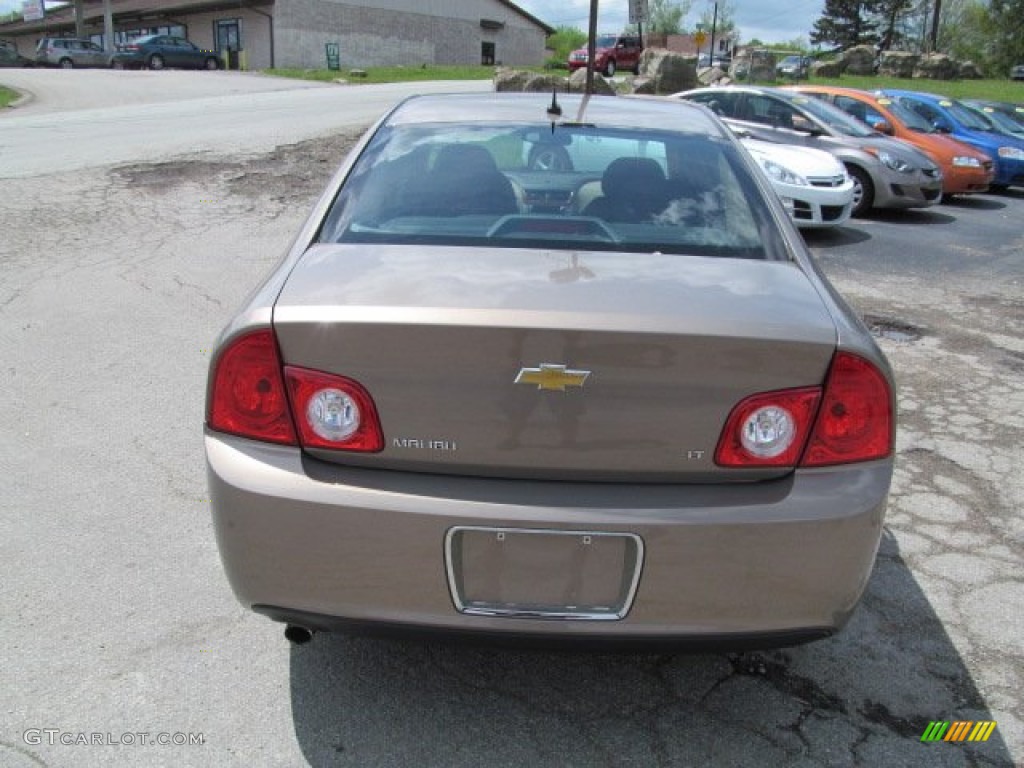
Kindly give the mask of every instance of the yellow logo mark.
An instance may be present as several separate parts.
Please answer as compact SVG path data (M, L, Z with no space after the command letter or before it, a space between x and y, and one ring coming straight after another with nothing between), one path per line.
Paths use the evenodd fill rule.
M582 387L589 376L591 371L575 370L567 369L566 365L542 364L537 368L522 368L515 379L515 384L525 384L536 385L538 390L557 391L565 392L567 386Z

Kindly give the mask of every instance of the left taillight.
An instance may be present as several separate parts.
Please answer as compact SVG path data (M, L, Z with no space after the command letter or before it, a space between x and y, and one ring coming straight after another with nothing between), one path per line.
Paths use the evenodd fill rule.
M367 390L354 380L338 375L282 364L274 334L271 329L261 329L235 338L222 352L215 367L206 421L211 429L257 440L312 448L377 453L385 444L375 403Z
M258 440L297 446L297 439L291 416L275 337L271 329L262 329L237 337L221 354L216 365L209 397L207 421L211 429Z

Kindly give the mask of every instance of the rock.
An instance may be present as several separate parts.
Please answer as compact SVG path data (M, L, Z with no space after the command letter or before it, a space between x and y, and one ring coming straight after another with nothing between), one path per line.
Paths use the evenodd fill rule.
M881 54L878 75L902 78L911 78L920 58L918 54L900 51L886 51Z
M983 75L979 68L972 61L966 61L959 64L959 78L964 79L982 79Z
M639 64L640 74L654 81L654 92L660 94L669 94L694 88L698 85L696 70L697 56L677 53L664 49L646 48L641 56Z
M522 90L526 92L545 92L549 93L554 90L561 91L566 91L567 78L562 76L546 74L532 74L526 81Z
M776 77L776 56L774 52L766 50L752 50L750 59L749 79L755 81L774 81Z
M811 64L810 71L812 76L824 78L836 78L841 76L844 70L845 61L841 59L827 61L817 61Z
M950 80L955 79L959 72L959 64L945 54L933 53L921 57L913 73L913 78L937 80Z
M593 94L615 95L617 90L599 73L595 72L593 80ZM578 69L568 78L569 90L576 92L583 92L585 88L587 74L585 69Z
M718 67L706 67L699 70L697 76L699 82L704 85L720 84L722 80L726 77L725 73Z
M846 50L843 55L843 58L846 63L845 73L852 75L873 75L875 71L876 49L870 45L859 45Z
M657 93L654 79L652 78L640 76L633 79L632 84L634 94L643 95L654 95Z
M496 92L519 92L523 91L527 80L535 73L523 70L505 69L503 68L496 71L494 78L494 87Z

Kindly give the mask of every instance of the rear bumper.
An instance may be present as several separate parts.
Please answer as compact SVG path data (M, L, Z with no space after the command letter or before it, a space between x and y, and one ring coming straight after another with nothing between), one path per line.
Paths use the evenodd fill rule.
M560 483L467 478L345 468L305 458L299 450L207 432L205 439L214 526L225 570L240 602L273 618L319 629L364 627L473 636L593 640L597 642L752 645L790 644L827 635L844 625L862 593L874 564L892 469L891 461L796 473L778 481L724 486L691 486ZM444 541L450 528L466 525L636 534L644 543L644 559L635 598L627 615L618 621L588 621L469 615L455 609L446 571Z

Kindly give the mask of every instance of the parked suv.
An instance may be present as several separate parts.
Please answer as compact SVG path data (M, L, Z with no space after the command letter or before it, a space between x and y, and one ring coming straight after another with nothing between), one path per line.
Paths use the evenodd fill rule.
M640 38L634 35L625 35L605 34L598 37L595 44L595 60L594 69L611 78L618 69L630 70L635 74L639 74L639 61L643 48ZM572 52L569 56L568 65L571 72L586 67L588 62L588 50L586 46Z
M78 67L108 67L110 55L99 46L89 40L70 38L44 38L39 41L36 50L36 61L38 65L55 66L67 69Z

